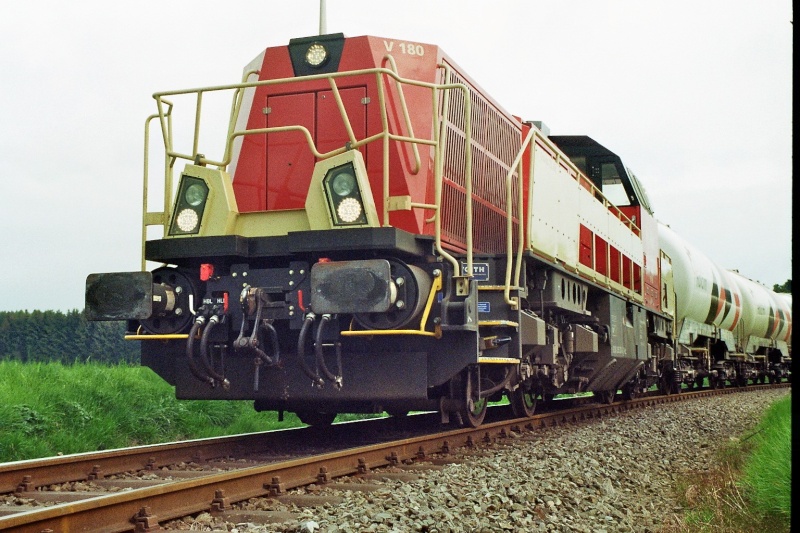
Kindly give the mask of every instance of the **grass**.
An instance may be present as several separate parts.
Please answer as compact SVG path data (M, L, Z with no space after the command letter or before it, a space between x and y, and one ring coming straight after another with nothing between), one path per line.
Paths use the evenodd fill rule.
M283 422L278 422L275 412L256 413L250 401L191 401L174 399L174 389L147 368L126 366L106 366L91 364L65 366L58 363L38 363L0 362L0 462L34 458L178 440L244 433L302 425L294 415L287 414Z
M676 488L681 505L686 509L683 515L676 518L676 525L661 529L663 533L679 532L760 533L766 532L777 533L789 532L791 521L791 395L770 406L757 429L742 438L734 440L719 451L717 463L711 470L686 477L679 482Z

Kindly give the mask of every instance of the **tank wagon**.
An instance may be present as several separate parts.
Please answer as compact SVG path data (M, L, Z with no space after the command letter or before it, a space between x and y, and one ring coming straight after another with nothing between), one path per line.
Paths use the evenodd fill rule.
M721 387L728 383L744 386L749 380L761 382L778 382L790 376L791 295L780 295L734 271L727 271L719 267L700 251L682 239L666 225L659 224L659 240L662 248L672 261L677 302L676 329L680 381L691 388L708 378L711 387Z
M718 382L787 377L791 305L746 278L720 270L657 222L642 185L617 155L587 136L551 136L543 123L525 121L505 110L436 45L377 37L330 34L290 40L288 45L267 48L245 67L242 83L154 94L158 110L146 123L160 125L164 148L163 210L153 210L148 199L153 187L145 173L141 271L89 274L86 284L86 317L91 320L127 320L128 339L141 341L141 361L175 387L178 398L254 400L255 409L294 412L307 424L327 424L340 412L404 414L411 410L439 410L443 419L477 427L484 419L487 403L508 396L517 416L532 416L537 402L561 393L591 391L610 403L619 389L627 399L656 384L669 393L707 376ZM230 121L219 157L207 156L199 137L203 98L226 92L231 100ZM195 95L195 126L190 148L179 148L172 134L173 98Z

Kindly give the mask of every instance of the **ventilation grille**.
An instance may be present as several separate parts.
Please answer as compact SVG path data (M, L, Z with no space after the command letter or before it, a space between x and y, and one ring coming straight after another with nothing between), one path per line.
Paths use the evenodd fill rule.
M471 108L473 227L473 251L477 253L496 253L506 251L506 226L507 206L505 178L520 148L521 140L521 131L518 125L503 114L481 95L462 77L451 70L449 83L462 83L470 88ZM466 248L465 198L466 194L465 181L466 160L464 108L464 92L452 89L449 93L449 106L446 120L446 148L443 165L442 233L443 241L452 249L463 252ZM517 211L518 195L514 193L512 205L515 247L519 215ZM516 192L519 177L515 171L512 178Z

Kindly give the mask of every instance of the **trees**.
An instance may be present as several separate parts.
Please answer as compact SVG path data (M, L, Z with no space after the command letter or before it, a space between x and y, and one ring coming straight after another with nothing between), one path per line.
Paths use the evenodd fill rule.
M74 310L65 313L58 311L26 311L0 312L0 360L14 360L29 362L57 361L68 364L91 361L110 364L139 364L139 341L124 341L125 324L121 322L87 322L82 311Z
M791 284L792 279L788 279L785 283L781 284L774 284L773 287L773 291L775 292L786 293L792 293Z

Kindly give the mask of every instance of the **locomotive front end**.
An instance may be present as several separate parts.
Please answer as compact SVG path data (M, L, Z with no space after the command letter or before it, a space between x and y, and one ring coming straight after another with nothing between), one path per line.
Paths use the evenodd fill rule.
M149 239L144 230L142 271L89 275L86 285L86 317L91 320L127 320L127 339L141 341L141 362L174 386L179 399L253 399L258 410L294 411L307 423L329 423L338 412L406 412L412 409L439 409L442 396L455 396L449 404L454 410L468 403L451 384L467 366L477 364L480 355L475 288L460 263L471 264L471 254L460 260L453 257L470 238L471 222L450 218L451 232L442 232L441 179L444 144L439 137L443 95L456 90L462 102L449 113L459 113L463 124L470 120L464 84L446 85L437 47L368 37L347 39L338 34L293 40L288 46L269 48L246 67L242 84L157 94L158 118L165 141L164 211L145 209L143 227L162 227L162 237ZM225 152L217 161L199 152L197 126L191 151L180 152L172 142L172 98L196 92L198 123L203 97L218 91L233 92ZM172 169L177 159L189 161L173 185ZM146 263L162 264L147 272Z

